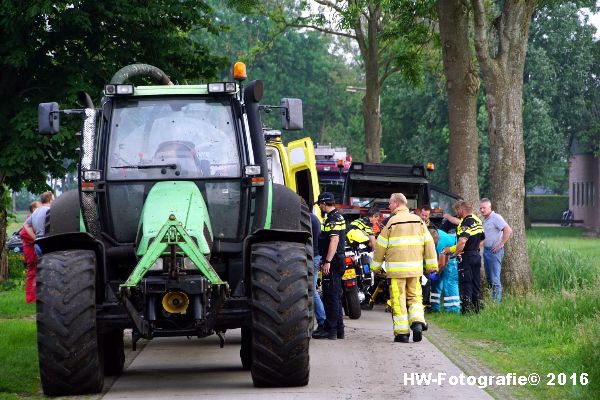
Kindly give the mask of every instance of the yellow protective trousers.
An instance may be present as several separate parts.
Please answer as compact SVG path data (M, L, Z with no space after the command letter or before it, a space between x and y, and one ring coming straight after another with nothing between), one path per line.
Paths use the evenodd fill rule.
M392 305L393 331L395 335L402 334L406 334L410 333L410 325L415 322L420 322L425 324L424 312L422 300L422 290L420 282L420 277L411 277L407 278L390 278L390 294Z

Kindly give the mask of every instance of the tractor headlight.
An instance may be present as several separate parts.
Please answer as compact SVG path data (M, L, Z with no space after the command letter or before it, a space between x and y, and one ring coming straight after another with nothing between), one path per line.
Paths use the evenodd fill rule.
M259 165L248 165L244 167L244 172L246 176L253 176L260 175L261 173L261 166Z
M208 86L208 92L211 93L220 93L225 92L225 84L221 82L219 83L209 83Z
M236 84L233 82L218 82L214 83L209 83L207 87L209 93L232 93L236 91Z
M88 171L83 171L83 174L84 180L92 181L96 181L100 180L101 176L100 171L98 170L86 170Z
M134 85L130 84L109 84L105 85L104 93L107 95L132 95L134 92Z

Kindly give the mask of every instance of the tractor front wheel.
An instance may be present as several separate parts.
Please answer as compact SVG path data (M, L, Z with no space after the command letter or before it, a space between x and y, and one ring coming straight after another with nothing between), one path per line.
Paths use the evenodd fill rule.
M49 253L42 257L38 265L37 286L37 334L40 374L43 392L47 395L58 396L98 393L102 389L104 377L96 323L95 291L96 267L95 252L86 250L71 250Z
M286 387L307 385L309 378L309 325L312 321L309 308L309 283L307 247L303 244L278 241L257 243L252 246L251 269L252 323L252 361L251 372L254 385L258 387Z

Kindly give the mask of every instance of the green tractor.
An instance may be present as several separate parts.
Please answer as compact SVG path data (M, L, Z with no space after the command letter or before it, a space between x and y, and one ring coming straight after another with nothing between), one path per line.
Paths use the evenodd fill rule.
M309 209L294 191L270 181L260 114L263 82L254 80L244 87L245 66L236 65L235 81L192 85L173 85L167 75L158 68L141 63L122 68L104 88L101 108L96 108L87 94L79 93L83 109L60 110L57 103L42 103L39 107L39 131L44 135L58 132L61 113L83 116L79 165L79 189L62 194L53 204L46 221L46 236L37 241L44 255L38 262L37 337L42 388L46 395L70 395L101 392L105 376L121 374L124 366L124 329L131 329L133 349L140 338L185 336L202 338L216 333L224 344L222 333L229 329L241 328L242 340L240 354L243 367L250 370L256 387L305 386L309 378L309 341L312 329L312 244ZM302 129L302 105L299 99L282 99L280 110L284 129ZM151 86L134 86L129 79L142 78L157 83Z

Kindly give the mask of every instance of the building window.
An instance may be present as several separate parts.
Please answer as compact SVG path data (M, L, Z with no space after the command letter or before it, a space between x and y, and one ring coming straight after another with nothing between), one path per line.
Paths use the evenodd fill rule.
M588 182L587 185L587 198L586 205L589 207L591 207L592 200L592 196L591 192L592 182Z
M576 184L574 181L572 184L572 185L571 206L573 207L575 206L576 198Z

